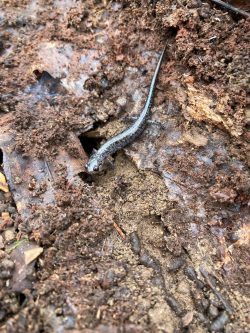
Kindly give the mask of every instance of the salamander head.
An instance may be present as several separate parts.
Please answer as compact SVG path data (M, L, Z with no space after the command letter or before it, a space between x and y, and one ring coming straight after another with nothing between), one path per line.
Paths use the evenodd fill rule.
M99 162L97 158L93 156L94 157L90 157L90 158L87 164L86 163L86 168L88 173L94 173L98 171L99 171Z

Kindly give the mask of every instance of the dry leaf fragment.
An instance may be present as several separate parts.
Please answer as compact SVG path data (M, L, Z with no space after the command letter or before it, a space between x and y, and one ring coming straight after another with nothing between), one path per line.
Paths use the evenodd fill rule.
M26 265L27 265L37 258L43 251L43 248L41 247L36 247L25 251L24 254L24 260Z
M0 172L0 190L1 190L6 193L9 192L8 184L7 184L5 176Z
M33 285L34 281L35 261L36 257L43 251L35 243L31 242L27 239L22 239L24 240L20 240L11 246L9 247L9 251L11 260L16 264L14 270L11 280L10 278L9 286L11 290L15 291L20 292L26 289L31 289ZM39 249L34 252L28 250L34 250Z

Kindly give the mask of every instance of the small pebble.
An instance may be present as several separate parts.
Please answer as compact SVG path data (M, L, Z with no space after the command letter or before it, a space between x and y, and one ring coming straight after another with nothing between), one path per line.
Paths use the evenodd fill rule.
M15 265L13 261L8 259L3 259L0 264L0 267L7 270L13 270Z
M208 309L209 305L209 301L207 299L203 298L201 301L202 308L205 310Z
M225 312L224 312L220 314L212 323L210 327L211 330L217 332L221 331L228 322L229 321L229 317L227 313Z
M200 8L199 9L199 13L200 17L204 19L204 18L208 18L210 14L210 8L209 4L206 4L206 6L204 5Z
M178 316L182 315L183 309L182 311L182 307L178 301L173 297L169 295L168 294L165 298L165 299L167 303L170 307Z
M197 315L197 316L202 323L207 323L208 320L207 319L203 313L198 312Z
M232 233L230 236L230 240L233 242L237 242L240 238L240 236L236 233Z
M0 279L6 280L12 277L12 275L11 271L7 270L1 270L0 273Z
M213 318L216 318L218 316L219 312L217 307L212 304L210 304L208 311L210 316Z
M177 257L179 258L176 258L170 262L168 269L171 271L175 272L177 271L184 265L185 261L182 257Z
M101 83L101 87L105 89L106 88L109 86L109 80L108 82L107 78L103 77L101 80L100 85Z
M129 235L130 245L131 243L131 248L134 253L138 255L140 254L141 248L140 240L137 233L135 231L133 232Z
M164 290L165 285L165 282L163 277L162 274L160 274L155 276L154 276L151 281L153 286L155 286L162 287Z
M8 211L11 215L12 214L16 213L16 208L12 206L10 206L8 207Z
M7 209L7 205L6 204L2 204L1 202L0 207L0 213L5 212Z
M4 237L5 243L11 243L15 238L15 233L12 231L14 230L8 229L4 231Z
M146 267L151 268L155 271L158 272L162 271L161 270L161 267L159 261L152 256L151 256L147 253L145 252L141 254L140 259L140 263Z

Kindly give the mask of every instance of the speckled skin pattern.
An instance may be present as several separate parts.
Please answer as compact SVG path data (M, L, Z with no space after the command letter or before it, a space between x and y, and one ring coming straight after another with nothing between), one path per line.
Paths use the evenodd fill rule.
M160 57L157 65L151 82L149 91L146 102L142 111L137 120L128 128L122 132L115 136L110 139L105 143L95 152L91 155L86 167L88 173L92 173L98 171L100 166L106 158L127 145L133 142L143 131L145 127L150 114L150 111L152 104L157 79L166 48L166 44Z

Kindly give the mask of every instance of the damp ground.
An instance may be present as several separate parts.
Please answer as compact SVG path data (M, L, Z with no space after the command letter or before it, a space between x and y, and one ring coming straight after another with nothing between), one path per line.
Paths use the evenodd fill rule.
M85 332L89 333L124 332L217 332L238 333L249 332L249 282L247 269L249 260L249 114L247 77L249 58L249 18L222 9L208 1L70 1L17 1L11 0L1 2L0 26L0 249L0 332ZM89 176L84 168L91 152L130 124L143 107L155 66L166 42L167 51L160 73L150 119L144 132L134 143L115 154L99 173ZM250 6L245 1L229 1L247 12Z

